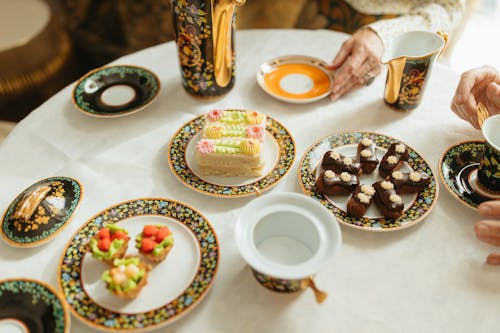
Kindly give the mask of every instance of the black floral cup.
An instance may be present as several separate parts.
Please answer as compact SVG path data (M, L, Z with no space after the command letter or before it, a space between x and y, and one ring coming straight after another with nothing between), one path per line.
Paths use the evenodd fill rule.
M236 7L244 4L245 0L172 0L172 9L174 30L180 64L182 84L185 90L190 94L196 97L207 98L221 97L230 91L234 85L235 79L234 27Z
M477 175L478 184L482 190L483 190L487 193L500 198L500 115L496 115L488 118L482 125L482 132L485 139L484 152L478 168Z

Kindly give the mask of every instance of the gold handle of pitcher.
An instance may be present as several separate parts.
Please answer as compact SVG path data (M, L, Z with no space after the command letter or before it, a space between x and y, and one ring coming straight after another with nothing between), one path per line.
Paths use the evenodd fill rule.
M232 75L232 25L234 12L236 6L240 6L244 4L246 0L220 0L217 4L217 0L211 0L213 33L214 55L214 72L216 83L221 87L225 87L230 83Z

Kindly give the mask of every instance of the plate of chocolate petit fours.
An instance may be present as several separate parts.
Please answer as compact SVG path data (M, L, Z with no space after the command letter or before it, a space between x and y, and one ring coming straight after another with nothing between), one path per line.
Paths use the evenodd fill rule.
M293 138L288 130L276 120L258 111L237 109L225 110L214 109L207 113L199 116L183 125L173 137L169 145L168 158L170 168L176 177L188 187L204 194L219 197L239 197L251 195L258 195L262 192L271 188L279 182L289 171L295 158L295 146Z
M430 166L420 154L402 141L382 134L365 131L337 133L320 139L306 151L300 163L299 172L299 179L302 189L306 194L319 201L333 213L342 224L359 229L374 231L391 231L409 227L423 220L435 204L438 196L438 182Z
M107 331L142 331L166 325L186 314L202 300L214 282L219 262L219 247L216 232L207 219L194 209L180 202L163 198L140 198L116 204L100 212L88 220L71 238L64 250L59 265L59 285L72 313L79 319L91 327Z

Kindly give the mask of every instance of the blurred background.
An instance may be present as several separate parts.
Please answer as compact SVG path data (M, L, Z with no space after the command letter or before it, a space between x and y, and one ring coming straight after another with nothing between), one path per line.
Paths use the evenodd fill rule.
M125 54L174 39L171 25L170 0L108 0L104 1L82 0L0 0L0 141L21 120L52 95L91 69L105 64ZM467 10L460 30L440 61L459 73L487 63L500 69L500 46L497 41L500 28L500 5L497 0L467 0ZM237 23L238 29L259 28L290 28L297 27L314 28L314 8L307 8L307 0L274 0L265 4L269 0L247 0L246 4L239 9ZM310 22L298 22L308 16Z

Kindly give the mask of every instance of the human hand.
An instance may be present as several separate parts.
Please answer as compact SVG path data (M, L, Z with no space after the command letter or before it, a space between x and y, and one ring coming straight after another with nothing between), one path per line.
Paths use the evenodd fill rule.
M485 219L477 222L474 226L475 233L477 238L482 241L496 246L500 246L500 220ZM500 218L500 200L493 201L488 201L483 203L478 206L478 210L480 214L486 217L495 218ZM500 265L500 252L496 253L490 253L487 258L487 263L494 265Z
M333 89L330 95L331 100L337 100L338 98L351 91L371 83L374 77L378 75L381 71L382 67L380 60L384 50L383 42L376 33L370 28L361 28L354 33L348 40L343 43L341 48L329 67L329 69L336 71L333 82Z
M488 66L472 69L463 73L458 85L453 99L451 105L452 110L461 118L471 123L475 128L480 129L477 114L477 105L479 101L486 107L491 115L500 113L500 76L495 68Z

